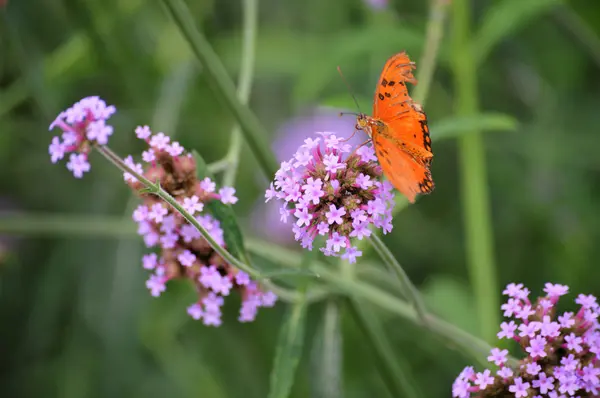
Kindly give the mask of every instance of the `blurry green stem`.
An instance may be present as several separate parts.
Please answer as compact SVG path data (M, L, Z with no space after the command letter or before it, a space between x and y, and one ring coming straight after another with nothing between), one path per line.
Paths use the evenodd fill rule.
M415 310L406 302L367 282L362 278L355 279L347 276L347 271L331 272L331 266L315 261L309 266L313 272L319 275L321 280L341 293L357 299L365 299L380 307L388 310L418 324L420 323L418 315ZM487 357L492 347L484 341L431 314L426 314L428 330L439 336L444 340L450 341L483 364L487 364ZM250 251L260 256L285 266L295 268L299 266L298 253L278 246L274 246L270 243L250 238L247 242ZM508 361L512 367L516 366L517 361L510 356Z
M196 56L203 66L208 82L217 94L221 95L240 126L248 145L256 157L260 167L265 175L270 179L277 169L277 163L273 154L269 149L266 132L252 111L246 106L240 102L236 95L236 90L234 84L229 76L220 60L207 40L195 26L191 12L183 0L162 0Z
M493 241L483 137L480 131L471 131L459 137L459 156L463 210L466 240L467 264L474 293L481 336L489 342L495 340L495 333L499 323L496 274L493 251ZM478 113L478 100L476 66L472 51L470 29L470 0L453 0L453 25L452 64L454 79L456 112L457 116L470 116Z
M238 259L217 243L205 228L174 199L171 195L161 188L158 183L154 183L149 180L129 167L122 159L106 146L96 145L95 148L107 159L123 171L131 174L146 187L148 193L154 194L162 199L170 205L177 211L191 224L196 228L207 241L212 248L226 261L230 264L244 271L255 278L261 278L260 273Z
M376 234L372 234L368 239L390 271L396 274L404 289L403 293L407 296L414 306L420 322L426 327L426 311L425 306L419 293L417 288L413 285L405 271L387 247Z
M597 67L600 67L600 38L596 32L590 24L576 12L565 2L565 3L554 12L554 18L566 28L587 50L596 63Z
M375 358L376 365L380 370L383 380L392 395L413 398L418 397L419 395L401 363L399 357L392 354L391 344L381 325L378 318L368 311L364 303L356 297L347 296L346 302L352 316L364 335L364 340L368 345ZM349 280L355 280L355 269L352 264L345 260L340 260L340 265L339 269L342 278Z
M75 236L82 238L119 238L121 239L137 237L134 225L130 219L124 220L119 217L95 216L91 215L82 216L78 216L70 214L34 214L10 213L8 214L0 214L0 233L28 236L47 236L51 237L62 236L70 237Z
M251 90L254 68L255 48L258 14L258 0L243 0L243 33L241 62L237 93L239 99L242 104L248 103ZM240 125L236 123L232 131L230 147L226 157L230 163L229 168L225 170L223 181L223 186L233 186L238 168L242 145L242 141Z
M418 64L418 71L417 78L419 83L415 88L413 95L414 101L424 106L430 88L434 73L436 64L439 47L442 39L447 10L450 0L430 0L431 3L427 27L425 43L422 57Z
M322 280L328 283L330 287L335 288L345 294L358 299L365 299L380 307L388 310L409 320L418 324L422 324L420 317L410 305L386 292L372 285L356 280L350 280L340 277L338 273L330 271L328 267L314 265L310 268L319 274ZM484 341L430 314L426 314L426 319L427 329L439 336L448 343L451 342L462 349L483 364L487 363L486 359L492 347ZM511 366L516 361L510 360Z
M230 163L226 156L225 158L219 160L214 162L207 165L207 168L210 174L216 174L227 169L230 165Z
M391 344L384 331L378 318L372 312L368 310L366 305L355 297L347 297L347 303L350 313L361 330L365 337L364 341L369 344L370 350L375 357L382 378L393 396L398 397L416 398L420 396L411 377L406 371L406 364L400 363L401 357L395 354Z
M437 61L437 57L440 45L443 35L444 24L446 17L449 0L431 0L431 4L423 53L422 57L417 66L417 79L419 83L414 89L413 98L415 102L424 105L426 101L431 85ZM405 197L401 195L396 195L396 205L393 210L394 215L399 213L408 206L408 202ZM364 242L359 242L358 248L363 251L369 250Z

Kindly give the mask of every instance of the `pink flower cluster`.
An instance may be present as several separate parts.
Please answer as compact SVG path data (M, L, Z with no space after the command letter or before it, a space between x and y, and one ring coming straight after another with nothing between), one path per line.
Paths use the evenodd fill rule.
M372 147L362 146L352 152L352 146L332 133L317 133L322 136L315 139L307 138L291 159L282 163L265 195L267 203L271 198L283 201L280 211L281 221L287 223L289 216L293 217L293 230L296 240L301 242L302 247L312 250L313 241L319 235L327 237L325 247L320 249L326 256L338 256L351 262L355 262L357 257L363 254L351 242L351 238L362 239L371 235L370 225L382 229L384 233L390 232L392 228L392 209L395 203L391 183L378 181L382 174Z
M519 344L525 355L516 368L509 367L507 363L508 350L496 348L492 349L488 360L499 368L495 373L488 369L476 373L472 366L465 368L453 384L452 395L457 398L482 397L551 398L584 397L597 397L600 392L600 330L597 318L600 313L600 309L595 296L580 294L574 302L580 306L576 313L567 312L557 315L556 307L559 297L568 293L568 286L546 283L544 290L545 296L532 303L529 298L530 291L521 284L510 283L503 293L509 297L507 302L501 308L510 321L500 324L501 330L498 334L499 339L512 339Z
M88 161L88 155L93 144L106 145L113 132L113 127L105 123L116 111L115 107L111 105L106 105L105 101L96 96L84 98L59 114L55 120L50 124L49 130L59 127L63 131L62 136L54 136L48 149L53 164L64 158L65 154L70 154L66 166L76 178L81 178L85 172L89 172L91 167Z
M146 254L143 258L143 268L153 271L146 284L152 295L156 297L166 290L167 281L178 278L184 278L192 281L198 293L198 301L187 308L188 314L195 319L201 319L205 325L217 326L221 325L221 307L232 290L238 290L243 298L238 321L245 322L253 321L260 307L273 307L277 298L273 292L265 292L244 272L229 265L216 253L198 231L177 212L154 195L144 195L142 204L133 211L133 220L138 223L138 231L147 246L159 248L159 253ZM152 181L159 181L161 187L171 194L211 235L221 246L225 245L219 221L203 211L206 202L217 200L225 204L236 204L235 189L227 186L217 190L215 183L208 178L199 181L196 176L196 165L192 156L184 153L184 148L177 142L171 142L170 138L162 133L153 134L148 126L136 128L136 135L148 144L148 149L141 154L146 165L145 169L130 156L125 159L130 167ZM135 191L142 187L133 175L124 172L124 178Z

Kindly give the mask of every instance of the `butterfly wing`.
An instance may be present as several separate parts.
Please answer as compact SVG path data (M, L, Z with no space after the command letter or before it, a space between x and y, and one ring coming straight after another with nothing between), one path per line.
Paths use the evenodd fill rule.
M427 117L419 105L413 102L408 93L406 82L413 84L418 83L411 72L416 66L403 51L390 58L385 64L376 89L373 108L373 117L382 121L388 126L388 133L396 140L411 148L411 155L430 160L432 156L431 140L427 123Z
M433 191L434 185L429 168L429 161L413 157L399 146L392 140L386 138L385 128L380 130L374 129L372 133L372 141L377 156L384 173L396 189L407 197L410 202L414 203L417 194L427 194Z
M388 108L393 104L407 101L411 101L406 85L407 81L415 86L417 82L412 72L416 68L415 63L411 61L405 52L401 52L387 59L381 74L375 91L375 95L373 105L373 116L384 113L389 115L391 112Z
M373 117L367 119L374 148L384 173L397 190L406 196L410 202L414 203L417 194L428 194L434 189L434 185L429 168L433 156L426 115L418 104L414 103L409 95L406 83L418 84L412 72L416 67L405 52L401 52L388 59L383 69L376 88L373 109Z

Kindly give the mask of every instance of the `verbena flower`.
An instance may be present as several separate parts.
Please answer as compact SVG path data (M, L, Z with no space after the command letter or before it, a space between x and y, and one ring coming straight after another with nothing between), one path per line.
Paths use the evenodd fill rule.
M242 322L253 321L260 307L273 307L277 298L273 292L266 292L244 272L233 267L217 254L199 232L178 213L154 195L144 195L142 204L133 211L133 220L138 223L138 231L148 247L156 247L158 252L145 255L142 261L144 269L153 271L146 284L152 295L156 297L165 291L169 280L182 278L191 280L198 293L198 300L187 308L188 314L195 319L201 319L205 325L216 326L221 325L221 309L225 298L235 289L241 294L242 304L238 320ZM161 187L177 200L211 235L220 245L225 246L222 229L218 220L204 211L205 203L217 200L229 205L237 202L234 188L228 187L217 189L216 184L208 178L199 181L196 176L196 165L192 156L184 153L183 147L162 133L153 134L147 126L136 128L136 136L148 143L149 148L142 154L146 164L136 163L130 155L125 161L128 165L153 182L158 181ZM124 178L133 189L138 190L143 187L133 175L124 172Z
M314 137L314 131L334 131L343 136L350 136L346 143L357 147L364 141L364 137L359 134L351 135L354 130L356 118L349 115L345 117L340 117L340 112L348 110L321 106L307 110L283 123L277 130L271 145L276 158L280 162L288 159L293 156L299 146L303 144L306 138ZM253 230L270 241L283 245L295 245L294 234L287 224L279 222L280 216L279 212L280 204L276 201L267 202L257 201L251 219Z
M69 160L66 165L76 178L82 178L84 173L90 171L91 167L87 158L93 144L106 145L113 132L113 127L105 123L116 111L114 106L106 104L103 100L96 96L84 98L59 114L55 120L50 124L49 131L57 127L63 131L61 136L54 136L49 147L49 153L53 164L64 158L69 153Z
M530 291L521 284L510 283L502 293L510 297L501 307L509 321L502 323L497 337L515 340L523 351L524 356L513 370L507 364L508 350L492 349L487 359L499 368L494 371L487 369L482 372L477 372L471 367L465 368L455 381L452 388L452 395L457 398L478 397L503 397L532 398L545 397L556 398L579 397L597 397L600 392L600 363L597 358L600 351L600 328L597 320L600 309L594 296L581 294L574 300L579 306L577 312L565 312L559 315L556 310L556 305L560 297L568 293L568 286L546 283L544 290L546 295L531 303L529 297Z
M326 256L340 256L350 262L355 262L357 257L363 254L351 243L351 238L362 239L371 235L370 225L382 229L384 233L390 232L392 228L392 210L394 203L391 183L377 181L382 172L371 147L363 146L355 150L341 139L330 133L317 133L322 136L314 139L308 137L291 159L282 163L265 195L267 201L274 199L283 201L280 212L282 222L287 222L290 217L293 221L292 229L296 240L301 242L302 247L312 250L313 242L318 235L326 237L326 246L320 249Z

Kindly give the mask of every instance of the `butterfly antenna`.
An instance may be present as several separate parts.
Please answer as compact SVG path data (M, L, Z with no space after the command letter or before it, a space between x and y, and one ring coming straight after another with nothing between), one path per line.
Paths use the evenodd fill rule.
M345 78L341 70L340 66L338 66L337 69L342 79L346 85L349 91L349 92L353 99L360 114L362 114L360 107L356 98L354 95L351 87L347 80Z

